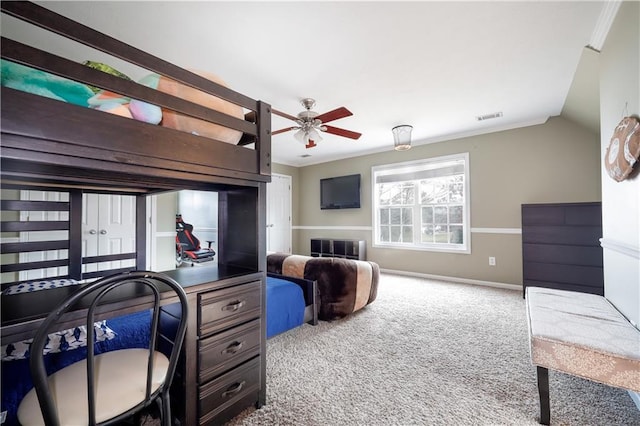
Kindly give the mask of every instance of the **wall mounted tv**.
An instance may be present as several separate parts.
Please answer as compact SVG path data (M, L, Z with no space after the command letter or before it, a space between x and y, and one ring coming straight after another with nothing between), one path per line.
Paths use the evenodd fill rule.
M329 209L361 208L360 199L361 177L359 173L352 175L328 178L320 179L320 206L322 210Z

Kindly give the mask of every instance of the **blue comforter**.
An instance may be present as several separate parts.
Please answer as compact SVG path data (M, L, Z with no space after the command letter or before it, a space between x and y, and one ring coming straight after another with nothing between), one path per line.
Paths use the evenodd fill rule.
M19 359L1 362L2 392L1 410L7 412L6 420L1 426L18 426L18 422L16 417L17 409L22 399L33 386L29 371L29 359ZM95 354L113 350L136 347L141 348L148 347L149 341L149 323L151 316L149 311L144 311L107 320L108 325L116 334L116 338L95 343ZM86 347L45 355L45 363L48 374L52 374L64 367L80 360L86 358Z
M296 284L282 279L271 277L267 277L267 285L266 304L267 318L266 331L267 339L295 327L302 325L304 318L305 303L302 289Z

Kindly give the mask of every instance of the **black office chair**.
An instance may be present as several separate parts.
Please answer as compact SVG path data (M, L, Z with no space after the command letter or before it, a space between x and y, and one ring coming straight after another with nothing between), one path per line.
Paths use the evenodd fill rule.
M135 271L113 275L88 284L70 296L61 305L48 315L39 328L31 346L30 367L34 388L23 398L18 409L18 419L23 426L36 425L113 425L140 412L154 403L159 403L163 426L171 425L170 389L186 330L187 320L187 300L185 292L176 281L162 274L144 271ZM60 317L77 305L87 308L86 330L93 330L95 310L106 295L115 290L116 297L126 297L130 294L140 295L149 294L153 300L149 348L116 350L94 355L94 333L87 333L87 358L66 367L47 377L43 353L49 332L55 331L56 324ZM161 311L159 293L171 290L178 296L179 302L169 306L178 322L177 327L168 332L159 327ZM159 345L168 353L168 357L159 350Z

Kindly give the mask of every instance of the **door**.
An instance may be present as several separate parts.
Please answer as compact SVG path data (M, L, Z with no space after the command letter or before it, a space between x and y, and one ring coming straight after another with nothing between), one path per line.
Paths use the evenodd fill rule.
M272 174L272 181L267 184L267 251L287 253L291 253L291 176L284 175Z
M88 257L135 252L136 218L136 196L84 193L83 198L82 243L82 257ZM135 258L128 260L83 264L82 273L91 272L135 266Z
M86 257L135 252L135 211L136 201L135 196L96 194L83 194L82 245L82 256ZM20 221L69 221L69 213L65 211L49 211L45 212L29 211L22 211L20 215ZM69 239L69 231L35 231L35 232L20 232L20 242L63 240ZM40 201L69 201L69 193L65 192L45 191L21 191L20 196L21 200ZM68 250L49 250L20 254L20 262L33 262L51 260L64 259L68 257ZM63 276L68 273L67 266L54 268L40 269L19 272L20 281L43 279L49 277ZM135 266L135 259L130 260L83 264L82 273Z

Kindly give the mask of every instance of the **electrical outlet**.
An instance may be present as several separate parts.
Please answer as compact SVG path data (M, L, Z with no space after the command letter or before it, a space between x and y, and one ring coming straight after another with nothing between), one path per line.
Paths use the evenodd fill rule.
M494 257L489 257L489 265L491 266L495 266L496 264L496 258Z

